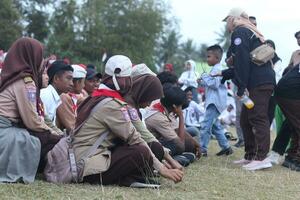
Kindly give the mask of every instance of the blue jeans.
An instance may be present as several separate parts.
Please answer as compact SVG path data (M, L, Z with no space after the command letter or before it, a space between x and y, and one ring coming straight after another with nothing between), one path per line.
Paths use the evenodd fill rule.
M200 132L199 128L193 126L189 126L185 128L185 131L189 133L192 137L199 137L200 136Z
M211 136L212 132L214 134L217 140L219 145L222 149L226 149L230 147L229 143L225 135L223 126L221 124L218 118L220 114L220 112L219 112L214 104L210 104L207 108L205 114L200 130L201 134L200 141L201 149L203 152L207 152L208 146Z

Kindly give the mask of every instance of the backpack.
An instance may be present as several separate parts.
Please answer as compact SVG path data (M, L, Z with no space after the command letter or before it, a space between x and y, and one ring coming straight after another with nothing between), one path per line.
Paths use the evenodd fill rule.
M99 146L108 135L108 131L104 131L96 141L89 149L79 161L77 161L74 153L74 149L72 143L72 138L73 134L81 128L85 123L89 117L75 129L76 130L71 131L69 136L63 138L54 146L52 150L48 152L46 159L47 159L46 165L44 171L44 176L48 182L57 183L70 183L74 182L76 183L80 181L79 178L82 173L84 166L84 160L89 157L93 155ZM92 110L89 116L99 107L103 105L107 102L113 98L105 98L96 105Z

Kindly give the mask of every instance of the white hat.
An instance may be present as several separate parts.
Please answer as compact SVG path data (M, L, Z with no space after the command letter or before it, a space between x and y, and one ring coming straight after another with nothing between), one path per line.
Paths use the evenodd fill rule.
M140 75L149 74L155 76L157 75L149 69L147 65L143 63L142 63L140 64L135 65L132 69L132 73L131 76L134 77Z
M75 65L71 65L74 71L73 72L73 78L85 78L87 73L86 69L83 67L79 65L73 64Z
M131 60L127 57L123 55L114 55L116 56L112 56L107 62L105 66L105 73L110 76L112 76L112 79L116 90L120 90L120 88L117 82L116 77L130 77L132 72L132 64Z
M233 17L243 17L248 18L248 15L247 14L243 9L239 8L232 8L229 12L227 16L222 20L225 21L226 21L228 17L232 16Z

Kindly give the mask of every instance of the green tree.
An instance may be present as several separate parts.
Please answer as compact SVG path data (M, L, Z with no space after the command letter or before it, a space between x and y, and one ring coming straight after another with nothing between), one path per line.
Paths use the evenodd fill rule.
M227 51L228 47L229 48L231 40L231 35L226 28L227 27L223 27L220 31L221 32L216 32L217 36L218 34L217 43L221 45L224 51Z
M49 22L48 24L49 18L49 9L54 2L54 0L14 0L14 2L17 8L21 14L21 22L24 26L24 27L23 31L24 35L32 37L42 42L44 42L47 37L49 33Z
M107 2L100 0L88 0L83 3L80 9L79 20L79 36L80 40L78 41L79 45L79 56L87 59L95 64L100 61L102 51L103 47L103 43L105 35L105 29L103 20L105 7Z
M105 8L103 19L105 30L103 42L103 47L113 54L125 54L131 58L134 63L146 63L150 68L154 68L154 63L155 48L158 43L158 39L160 36L163 29L163 25L165 17L165 6L163 2L156 0L127 0L129 1L118 0L112 1L106 0L107 4Z
M55 10L50 22L51 30L52 31L49 37L49 40L47 44L48 49L48 53L53 53L57 55L62 58L63 57L69 57L74 61L78 61L77 50L77 46L78 48L76 35L77 31L75 28L78 20L76 16L77 10L76 0L65 0L55 7Z
M42 42L46 39L49 33L48 16L48 14L44 12L37 10L31 11L33 12L28 13L27 18L29 24L26 27L26 31L28 35Z
M22 36L22 27L20 23L20 14L16 8L16 6L12 0L1 0L0 3L0 49L8 50L12 43L17 39Z
M159 61L164 64L170 62L174 61L174 56L175 58L177 53L178 55L179 47L179 41L181 37L181 35L175 30L171 30L171 31L162 37L162 41L160 51L158 52L160 57Z

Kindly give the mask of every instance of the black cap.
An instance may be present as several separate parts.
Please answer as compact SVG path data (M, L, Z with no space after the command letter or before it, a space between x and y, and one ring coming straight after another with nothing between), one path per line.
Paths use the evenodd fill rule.
M299 34L300 36L300 31L299 31L295 33L295 36L297 39Z
M72 69L71 65L67 64L62 60L57 60L51 64L48 69L47 72L49 79L49 83L52 83L52 80L56 73L58 73L60 71L72 71L73 73L73 67Z
M102 78L102 74L97 72L95 69L91 68L88 67L87 70L86 79L89 80L93 79L95 77L101 79Z

